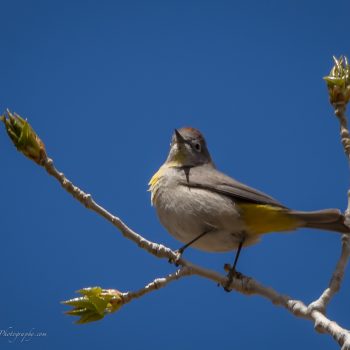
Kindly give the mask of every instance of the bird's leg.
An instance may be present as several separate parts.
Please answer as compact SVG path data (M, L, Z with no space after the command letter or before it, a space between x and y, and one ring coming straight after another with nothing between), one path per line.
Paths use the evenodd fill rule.
M179 259L182 255L185 250L186 249L195 242L204 236L212 230L209 230L202 233L190 241L186 244L179 248L176 252L178 253L178 258L176 259ZM169 260L169 262L174 262L170 260ZM175 263L176 265L176 260Z
M236 267L240 253L244 243L245 239L245 237L243 237L239 243L239 244L235 257L233 265L229 271L228 275L227 276L228 280L224 287L224 290L228 292L230 292L231 291L230 286L232 282L234 276L240 277L240 273L236 271Z
M195 242L201 238L205 235L211 231L206 231L204 232L199 235L183 246L178 249L177 251L182 255L185 250L186 249Z

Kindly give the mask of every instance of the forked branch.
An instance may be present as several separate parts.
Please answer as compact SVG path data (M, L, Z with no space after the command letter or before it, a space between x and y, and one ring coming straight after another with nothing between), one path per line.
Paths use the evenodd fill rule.
M60 183L62 187L84 206L100 215L111 223L122 233L124 237L132 241L138 246L154 256L168 260L179 266L177 271L166 276L155 279L139 290L123 292L115 289L103 289L99 287L87 288L78 291L82 296L63 302L73 308L68 314L80 317L77 323L84 323L99 320L107 314L117 311L121 306L180 279L188 276L195 275L205 278L222 285L226 285L227 277L209 269L204 268L180 257L176 252L165 246L148 240L128 227L120 218L112 214L96 202L91 195L83 191L66 178L64 174L57 170L52 159L48 158L44 144L25 119L8 111L1 118L5 125L8 134L18 150L41 166ZM344 350L350 348L350 333L335 322L326 317L326 309L333 296L340 288L350 254L350 238L345 233L342 237L341 254L328 287L317 300L307 305L300 301L279 293L272 288L264 286L252 278L243 275L238 278L234 278L231 286L233 290L248 295L257 294L269 300L274 304L282 306L295 316L311 320L318 332L330 334ZM335 59L335 64L329 76L326 77L331 102L335 109L335 114L339 120L340 124L341 139L346 156L350 161L350 138L345 111L350 98L350 70L346 58L340 58L339 60ZM350 224L350 189L348 195L348 207L345 213L346 224Z

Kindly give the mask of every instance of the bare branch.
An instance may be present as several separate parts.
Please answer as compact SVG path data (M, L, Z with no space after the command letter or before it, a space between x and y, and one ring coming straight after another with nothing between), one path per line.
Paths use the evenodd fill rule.
M328 287L321 295L318 299L310 304L311 308L318 310L324 314L328 305L334 295L339 291L344 275L347 264L349 259L350 253L350 238L348 234L342 234L342 246L341 255L334 271Z
M179 269L175 272L167 276L162 278L158 278L153 281L137 291L131 292L131 291L124 293L121 294L122 299L124 304L128 303L134 299L144 296L146 294L164 287L170 283L170 282L178 280L183 277L191 275L191 271L188 267L184 267Z
M272 302L273 304L284 307L294 315L298 317L311 320L314 324L315 330L321 333L326 333L332 336L342 348L342 350L350 350L350 335L349 331L343 328L333 321L327 318L322 311L315 309L312 304L306 306L302 301L296 300L284 295L280 294L271 288L265 287L249 277L243 276L242 279L236 280L235 279L233 287L235 290L248 295L256 294L264 297ZM182 267L174 273L162 278L158 278L139 290L134 292L129 291L121 294L123 304L127 303L146 294L157 290L164 287L169 283L190 275L197 274L196 268ZM225 280L223 276L222 280Z

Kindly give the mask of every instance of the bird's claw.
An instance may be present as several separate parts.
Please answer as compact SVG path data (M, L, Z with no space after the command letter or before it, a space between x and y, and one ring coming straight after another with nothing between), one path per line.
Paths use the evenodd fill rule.
M177 267L179 266L178 261L179 261L181 257L183 252L180 247L180 249L179 249L175 251L176 257L174 258L169 258L168 261L169 263L173 264Z
M226 292L231 292L232 290L231 285L233 281L234 277L236 279L241 279L243 276L243 274L239 272L235 269L231 268L228 273L226 282L223 286L223 287ZM228 264L225 264L225 270L227 271Z

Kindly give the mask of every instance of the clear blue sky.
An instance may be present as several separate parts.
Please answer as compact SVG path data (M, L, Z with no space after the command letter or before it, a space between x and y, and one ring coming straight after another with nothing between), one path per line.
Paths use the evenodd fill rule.
M58 168L83 189L93 194L95 199L147 238L176 248L180 245L162 229L150 204L147 182L166 157L171 135L175 127L192 126L202 130L218 168L244 182L271 194L289 207L304 210L332 207L345 208L349 173L338 135L337 121L333 116L322 77L330 71L332 55L349 54L349 1L142 1L13 1L1 1L0 110L8 108L28 118L45 143ZM110 225L72 199L40 168L16 152L1 127L0 134L1 254L0 329L46 331L47 338L35 338L24 344L10 344L5 337L0 337L0 349L52 349L95 348L136 349L144 348L167 349L257 348L274 349L338 349L331 337L315 333L311 323L296 318L286 311L257 296L249 297L233 292L228 294L211 282L195 277L182 280L132 303L100 322L83 326L73 325L73 318L62 315L66 308L58 302L74 296L75 289L94 285L126 291L140 288L153 279L174 271L174 266L147 254L125 239ZM258 245L244 250L239 263L239 270L284 293L309 303L326 287L340 252L339 235L324 232L301 230L293 234L270 234ZM350 324L350 280L347 272L343 287L330 306L328 315L346 327ZM232 254L210 254L188 249L185 257L221 272L223 264L232 261Z

